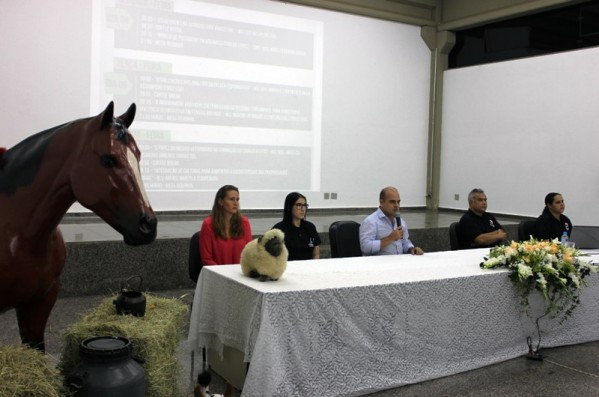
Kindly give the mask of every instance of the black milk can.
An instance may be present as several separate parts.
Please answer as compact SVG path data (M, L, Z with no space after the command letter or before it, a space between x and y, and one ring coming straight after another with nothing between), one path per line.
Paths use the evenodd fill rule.
M81 361L67 377L66 382L70 390L74 392L74 397L145 397L146 383L144 368L131 355L132 346L130 341L126 338L118 336L102 336L86 339L80 345L79 353Z

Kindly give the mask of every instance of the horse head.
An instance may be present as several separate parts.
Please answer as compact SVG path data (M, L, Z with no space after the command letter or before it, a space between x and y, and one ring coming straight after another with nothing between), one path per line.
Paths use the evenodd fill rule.
M116 230L123 235L125 243L132 245L150 244L156 238L157 220L150 204L142 182L139 163L141 154L133 137L128 130L135 116L136 107L133 103L124 114L115 118L113 102L110 102L103 112L87 121L83 133L87 134L79 153L77 161L71 169L70 179L71 187L76 200L81 204L95 213Z

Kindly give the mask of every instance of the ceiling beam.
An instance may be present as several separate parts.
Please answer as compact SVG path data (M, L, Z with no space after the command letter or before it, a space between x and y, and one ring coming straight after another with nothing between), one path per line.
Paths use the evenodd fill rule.
M442 0L284 0L274 0L280 2L297 4L353 14L420 26L436 26L439 21L440 9L439 5Z

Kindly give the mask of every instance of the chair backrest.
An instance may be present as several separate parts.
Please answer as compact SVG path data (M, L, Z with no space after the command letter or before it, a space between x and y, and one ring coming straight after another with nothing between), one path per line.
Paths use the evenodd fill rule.
M189 277L196 283L203 265L200 254L199 241L199 231L192 235L189 242L189 256L188 261L189 273Z
M458 250L462 249L461 242L460 244L459 229L459 224L458 222L454 222L450 224L449 229L449 236L450 246L451 250Z
M524 220L519 222L518 229L518 240L520 241L524 241L530 239L531 234L534 238L536 220Z
M347 221L337 221L332 223L329 228L329 236L331 248L331 257L335 258L352 257L362 256L360 245L359 232L360 224L354 221L345 220Z
M599 248L599 226L574 226L571 233L570 240L575 243L576 248L585 249L595 249Z

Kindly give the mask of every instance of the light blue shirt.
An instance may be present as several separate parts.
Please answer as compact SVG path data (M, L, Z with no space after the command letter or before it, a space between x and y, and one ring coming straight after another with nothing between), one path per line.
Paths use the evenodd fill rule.
M372 255L394 255L407 253L414 246L410 240L407 225L403 219L401 219L401 224L404 233L402 239L395 241L381 249L381 240L389 235L397 226L395 217L392 221L378 208L375 212L370 215L361 223L359 231L360 233L360 244L362 253L367 256Z

